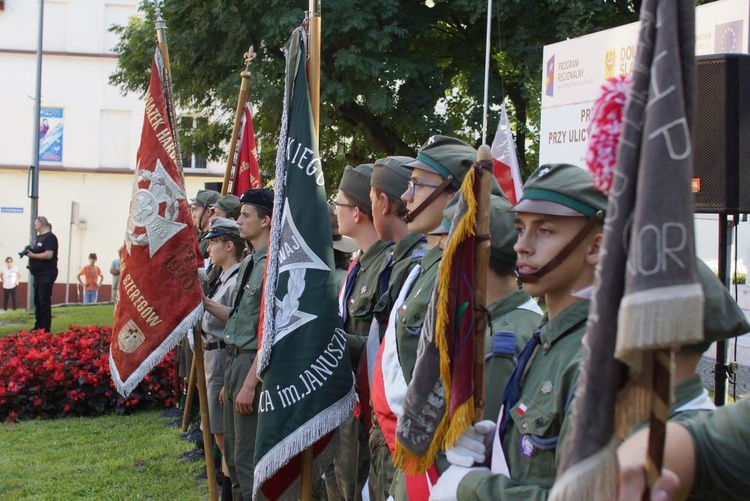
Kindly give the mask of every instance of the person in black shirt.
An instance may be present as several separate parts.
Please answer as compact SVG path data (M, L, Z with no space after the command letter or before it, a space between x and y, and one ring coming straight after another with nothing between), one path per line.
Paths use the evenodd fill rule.
M42 329L50 333L51 327L51 299L53 286L58 274L57 262L58 258L58 239L52 232L52 228L48 221L45 217L40 216L35 219L34 225L38 234L33 244L27 248L25 254L29 259L28 268L33 278L33 289L36 320L33 329Z

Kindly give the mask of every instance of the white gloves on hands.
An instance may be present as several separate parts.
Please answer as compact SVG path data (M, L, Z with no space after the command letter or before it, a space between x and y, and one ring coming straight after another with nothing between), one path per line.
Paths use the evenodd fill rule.
M454 447L446 451L446 458L453 465L464 467L470 467L476 464L481 465L485 464L490 457L496 425L493 421L487 420L479 422L468 428L459 438Z
M457 501L457 495L458 487L462 479L469 473L473 471L490 471L485 467L474 467L470 468L454 465L452 465L439 477L438 481L432 488L429 499L431 501Z

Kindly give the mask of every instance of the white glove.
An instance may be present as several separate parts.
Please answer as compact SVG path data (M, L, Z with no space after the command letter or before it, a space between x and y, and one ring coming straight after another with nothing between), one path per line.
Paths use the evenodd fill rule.
M454 447L446 451L446 458L453 465L465 467L470 467L476 464L482 465L486 463L490 455L492 447L492 442L496 426L494 422L489 420L485 420L479 422L474 425L469 427L459 438Z
M485 467L475 467L469 468L455 465L451 465L439 478L437 482L431 489L429 501L457 501L457 495L458 487L462 479L469 473L473 471L490 471Z

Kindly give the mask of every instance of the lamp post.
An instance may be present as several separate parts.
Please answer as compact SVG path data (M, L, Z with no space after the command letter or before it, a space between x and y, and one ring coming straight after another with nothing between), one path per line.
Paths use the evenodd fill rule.
M33 242L36 237L36 232L34 222L38 215L38 193L39 171L39 147L40 143L39 132L39 124L41 105L41 86L42 64L43 40L44 0L39 0L38 38L37 42L35 96L34 100L33 139L32 164L29 168L27 183L27 195L31 199L30 206L30 241ZM27 310L31 311L33 303L33 277L29 275L27 295Z

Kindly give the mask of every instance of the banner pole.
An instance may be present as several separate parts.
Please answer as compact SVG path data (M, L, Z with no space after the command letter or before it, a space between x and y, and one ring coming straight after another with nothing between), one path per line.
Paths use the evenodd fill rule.
M310 0L309 6L308 45L309 58L308 63L308 71L309 89L312 112L316 137L319 141L320 101L320 73L321 51L321 0Z
M320 71L321 49L321 0L309 0L308 37L308 72L309 90L315 138L319 146ZM313 454L312 445L303 451L300 478L300 501L312 501L313 479Z
M210 501L218 501L218 490L215 474L212 443L208 413L205 375L203 363L203 354L201 337L197 325L194 329L195 351L191 366L191 376L194 372L198 382L198 393L201 412L201 418L204 425L203 439ZM178 126L173 98L171 72L166 34L166 23L161 14L160 5L163 5L163 0L152 0L155 10L155 28L157 36L157 44L164 63L164 71L163 75L166 106L173 136L175 147L177 169L181 177L184 186L184 176ZM186 401L186 413L190 412ZM187 338L182 341L187 343ZM188 388L189 393L192 388Z
M482 132L482 144L486 144L487 131L488 127L488 104L489 82L490 61L491 45L491 29L492 7L492 0L488 0L487 13L486 38L485 70L484 79L484 94L483 109Z
M488 313L486 308L487 270L489 265L490 245L489 234L490 212L490 199L493 174L493 164L490 147L483 144L478 150L476 167L480 167L476 172L481 176L480 191L477 203L476 240L475 251L475 280L474 285L475 323L475 358L473 371L474 391L474 417L475 423L482 420L485 402L485 356L485 338L488 319Z
M227 194L230 181L232 172L235 167L235 159L238 139L242 122L243 111L248 99L249 78L251 74L249 71L249 64L257 57L251 45L248 50L244 55L245 69L240 73L241 79L241 83L236 110L232 133L229 146L229 150L226 168L224 178L221 189L222 196Z

